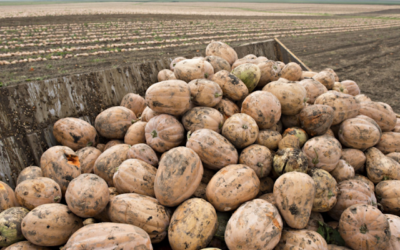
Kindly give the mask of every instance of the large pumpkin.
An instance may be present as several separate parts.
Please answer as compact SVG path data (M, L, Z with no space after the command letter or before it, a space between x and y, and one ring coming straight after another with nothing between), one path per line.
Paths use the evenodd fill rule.
M217 110L213 108L207 107L194 107L183 115L182 120L183 125L187 131L193 132L199 129L210 129L216 132L220 133L222 127L224 122L224 118L222 114Z
M353 179L355 175L355 171L353 167L346 162L346 161L341 159L335 168L335 169L330 172L330 173L336 180L338 182L345 181L343 180Z
M0 181L0 212L1 212L9 208L14 207L19 205L15 196L14 190L7 184L3 182Z
M124 137L124 143L126 144L133 145L146 142L145 133L145 127L147 124L147 122L137 121L129 127Z
M174 72L168 69L164 69L160 71L159 72L157 76L157 78L159 82L167 80L176 80L176 76L175 76Z
M216 83L212 81L204 79L197 79L188 83L188 85L190 89L192 100L194 104L200 106L213 107L218 104L221 100L223 95L223 92L220 86Z
M332 124L334 116L334 111L331 106L323 105L312 105L306 107L300 112L299 116L299 120L302 128L311 136L324 135L328 130Z
M146 144L142 143L143 144L138 144L131 146L127 153L127 158L130 159L136 159L141 160L155 167L157 167L159 161L157 155L153 149L151 147Z
M307 171L310 176L311 176L314 181L315 185L315 195L312 210L314 212L326 212L332 209L332 207L336 204L337 200L338 191L337 182L330 173L322 169L317 168L313 168Z
M360 103L360 105L359 114L367 116L375 120L378 125L379 125L383 132L389 132L395 127L397 119L396 120L396 115L388 104L380 102L365 101Z
M81 172L84 173L93 173L94 170L93 169L95 162L97 159L102 153L100 150L94 147L86 147L76 151L77 156L78 156L81 168Z
M271 60L267 60L259 63L257 65L260 69L261 73L261 77L257 86L257 88L261 88L273 81L275 81L279 79L279 74L281 70L280 65L276 62Z
M192 58L194 59L189 59L183 60L179 62L175 65L174 72L176 79L183 80L181 81L189 82L196 79L208 79L214 74L214 70L211 64L203 58Z
M237 77L229 72L230 71L222 70L214 74L210 80L217 83L221 88L223 92L223 96L233 100L235 101L239 101L245 98L249 93L249 91L245 84Z
M373 147L368 149L365 153L366 157L366 167L367 175L370 180L376 184L383 180L400 180L400 164L391 158L384 155L379 149Z
M335 82L335 78L334 75L326 71L322 71L312 77L313 79L318 81L325 86L328 90L332 90Z
M255 199L244 204L239 208L235 212L230 218L226 227L225 236L225 242L230 250L249 249L273 249L278 243L280 239L283 226L283 223L280 215L277 209L270 203L261 199Z
M385 180L387 181L382 181L377 184L375 190L378 201L378 202L382 207L382 211L386 213L396 214L399 215L400 213L400 208L399 204L400 200L400 181L398 180Z
M146 107L146 104L144 98L137 94L133 93L127 93L123 98L120 105L129 109L132 110L137 117L140 117Z
M301 79L302 75L302 69L299 64L298 64L294 62L290 62L284 66L280 73L280 77L284 78L290 81L298 81Z
M382 153L387 154L395 152L400 152L400 133L396 132L383 132L379 142L376 146Z
M224 117L224 121L236 113L240 113L240 111L237 105L228 99L224 98L213 108L217 109Z
M21 231L21 223L23 219L29 212L26 208L20 207L12 207L0 213L0 247L6 247L16 242L25 239Z
M17 180L17 185L22 182L29 179L34 179L38 177L43 177L43 174L41 168L36 166L31 166L24 168L19 174ZM78 152L77 153L78 155Z
M243 148L254 143L258 137L259 129L255 121L252 117L248 115L243 113L238 113L240 114L235 114L226 120L222 128L222 134L237 148Z
M272 169L272 165L273 159L271 151L266 147L261 145L251 145L243 150L240 155L239 162L239 164L242 164L248 166L254 170L259 178L267 177Z
M97 133L95 128L87 122L81 119L68 117L69 118L63 118L58 120L54 125L53 130L53 134L57 141L63 145L69 147L74 150L78 150L87 146L94 146L97 142Z
M134 112L129 109L121 106L115 106L117 107L112 107L105 110L98 115L95 120L95 127L99 134L104 137L110 139L123 139L126 132L132 123L132 122L136 121L136 116Z
M50 248L39 246L33 244L28 241L24 240L26 241L21 241L13 244L6 248L4 249L9 250L50 250Z
M400 235L400 217L390 214L385 214L389 223L391 235L387 250L395 250L400 249L400 239L399 241Z
M259 192L260 182L255 172L250 167L240 164L230 165L222 169L215 174L208 184L206 190L207 200L219 211L231 211L239 207L242 203L250 200L256 197Z
M314 79L310 78L311 79L305 79L298 83L300 84L306 89L307 93L307 103L312 104L314 104L316 98L321 95L327 92L328 91L326 87L318 81Z
M353 167L356 172L358 171L362 171L364 168L365 163L366 161L366 157L364 153L361 150L348 148L346 149L342 149L341 159L345 160L348 163Z
M299 250L328 250L328 246L324 238L318 233L311 230L291 230L287 229L282 231L282 236L278 244L274 250L290 250L294 249Z
M224 70L231 71L231 66L229 62L223 58L218 56L214 56L213 55L205 57L205 60L211 64L214 70L214 73L216 73L219 71Z
M257 138L256 143L264 146L271 150L276 150L278 147L279 143L282 139L282 135L278 132L273 130L260 130Z
M206 55L209 56L217 56L225 59L231 66L238 58L236 51L231 47L225 43L224 43L220 41L211 41L206 48Z

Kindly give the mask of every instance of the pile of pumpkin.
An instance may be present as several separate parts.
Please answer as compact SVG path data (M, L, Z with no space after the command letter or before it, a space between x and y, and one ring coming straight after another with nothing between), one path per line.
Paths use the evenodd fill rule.
M172 250L193 249L318 249L322 250L357 249L400 249L400 159L400 124L391 107L384 103L372 101L361 93L355 81L340 81L332 68L317 72L303 71L297 63L286 64L250 54L240 59L232 48L221 42L212 42L206 47L206 58L177 58L171 62L170 69L163 70L158 74L159 82L149 87L144 98L132 93L126 95L119 106L106 109L97 116L94 126L78 118L62 118L55 123L53 133L60 145L49 148L41 157L40 167L29 166L20 173L15 191L3 182L0 186L0 245L8 250L25 249L45 249L56 246L66 250L76 249L160 249L168 241Z

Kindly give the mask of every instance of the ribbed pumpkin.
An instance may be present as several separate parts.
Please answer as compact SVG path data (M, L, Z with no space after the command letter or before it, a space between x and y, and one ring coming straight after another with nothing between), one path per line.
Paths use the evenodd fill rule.
M350 207L345 210L340 218L338 231L348 246L355 250L362 250L385 249L388 247L391 234L389 224L385 215L375 207L363 204L358 204Z
M205 57L205 60L211 64L214 70L214 73L216 73L219 71L224 70L231 71L231 66L229 62L221 57L217 56L214 56L213 55Z
M207 107L194 107L183 115L182 119L182 123L186 130L192 132L201 129L210 129L218 133L220 133L222 127L224 122L224 118L222 114L217 110L213 108Z
M88 145L90 146L93 145L94 147L97 141L97 136L96 129L91 125L87 122L81 119L68 117L69 118L63 118L58 120L54 125L53 130L53 134L57 141L63 145L69 147L74 150L78 150Z
M398 180L384 180L386 181L382 181L377 184L375 190L378 201L378 202L382 207L382 211L386 213L396 214L399 215L400 213L400 208L398 204L399 204L400 200L400 181Z
M118 195L120 194L117 192L115 187L110 187L108 188L109 194L109 202L105 208L98 214L93 218L97 220L97 221L104 222L111 222L111 220L109 217L109 213L108 215L110 204L114 198Z
M103 152L116 145L123 144L125 143L121 140L110 140L105 146Z
M359 114L367 116L375 120L378 125L379 125L383 132L389 132L395 127L397 119L395 114L392 109L388 104L382 102L378 102L366 101L360 103L360 107Z
M143 122L147 122L152 118L160 114L156 112L155 111L148 107L146 107L142 114L141 119Z
M45 204L52 203L57 203L61 201L62 194L60 186L53 180L49 178L43 177L36 177L38 178L26 180L18 184L15 190L15 195L17 200L19 204L31 210L38 206Z
M241 112L246 114L250 116L255 120L257 124L260 129L268 129L275 125L280 119L281 115L281 105L278 99L272 94L268 92L264 91L256 91L247 96L242 103Z
M235 114L226 120L222 128L222 135L226 137L236 148L243 148L250 145L254 143L258 137L259 129L254 119L250 116L246 114L240 113L239 114Z
M313 205L315 193L315 184L312 178L305 173L295 172L291 172L281 175L275 182L273 191L279 211L286 222L291 228L302 229L307 226Z
M370 190L373 190L371 191L375 192L375 186L373 182L371 181L366 177L362 175L356 174L352 179L358 180L362 182L363 182L369 186Z
M306 90L307 94L307 103L312 104L314 104L316 98L321 95L327 92L328 91L326 87L323 84L316 80L311 78L312 79L305 79L299 82Z
M129 109L132 110L137 117L140 117L146 107L146 104L144 98L137 94L133 93L127 93L123 98L120 105Z
M147 123L148 122L137 121L130 126L127 131L124 138L124 143L126 144L133 145L146 142L145 133L145 127Z
M363 204L372 205L376 206L377 202L374 192L370 188L367 184L359 180L352 179L346 180L338 183L338 191L337 202L335 205L328 213L334 220L339 220L344 210L353 205L358 204Z
M235 147L224 137L216 132L209 129L200 129L191 134L187 142L186 147L190 148L196 152L206 167L214 170L218 170L228 165L232 164L236 164L238 161L238 153Z
M39 246L33 244L28 241L22 241L15 243L4 249L9 250L50 250L50 248Z
M200 184L203 173L203 165L198 155L192 149L184 147L176 147L165 153L161 159L159 165L156 175L154 185L155 196L160 203L166 206L175 206L187 199L192 195Z
M83 226L82 220L71 212L66 205L60 204L44 204L30 211L23 219L21 224L22 232L25 238L32 243L41 246L59 246L65 244L73 233Z
M149 235L141 228L131 225L116 223L100 223L96 224L93 224L83 227L72 235L63 249L68 250L82 249L83 247L88 250L99 249L112 249L117 246L121 249L130 249L151 250L153 249Z
M272 169L272 164L273 158L271 152L267 147L260 145L251 145L243 150L240 155L239 162L239 164L242 164L248 166L254 170L259 178L267 177Z
M180 122L174 117L170 115L162 114L164 115L159 115L153 118L146 124L145 131L146 143L156 151L161 153L169 150L181 144L184 138L184 128Z
M244 99L249 93L249 91L245 84L237 77L229 72L230 71L222 70L214 74L210 80L217 83L221 88L223 92L223 96L228 98L234 101L239 101Z
M97 159L101 154L102 152L98 149L94 147L86 147L76 151L77 156L78 156L81 167L81 173L93 173L94 169L93 171L94 164Z
M239 208L235 212L230 218L226 227L225 236L225 240L227 245L230 250L245 249L273 249L278 243L281 236L283 225L283 223L278 211L271 203L261 199L255 199L244 204Z
M400 234L400 217L390 214L385 214L389 223L390 231L391 235L390 240L388 245L387 250L393 250L400 249L400 240L399 242Z
M367 175L370 180L376 184L383 180L400 180L400 164L391 158L384 155L381 151L374 147L368 149L365 153L366 157L366 167Z
M360 94L360 90L359 87L356 82L355 82L351 80L344 80L346 81L342 81L341 84L348 90L348 94L353 95L351 96L356 96Z
M145 97L146 103L152 110L159 113L163 113L173 115L180 115L186 112L190 108L191 98L190 90L188 85L184 81L178 80L170 80L166 81L162 81L152 85L147 89Z
M178 79L187 82L187 83L193 80L198 79L208 79L214 74L214 70L211 64L203 58L194 58L190 59L182 60L175 65L174 72L176 79Z
M362 151L357 149L353 149L349 148L350 149L342 149L341 159L345 160L348 163L353 167L356 172L364 169L364 166L366 161L366 157Z
M81 174L80 163L78 157L73 150L67 147L63 146L54 146L45 151L42 156L40 162L41 168L44 176L52 179L58 183L61 189L63 196L70 182L75 178Z
M220 86L216 83L212 81L204 79L197 79L188 83L193 103L196 105L200 106L213 107L218 104L221 100L223 95L223 92Z
M313 79L318 81L325 86L328 90L332 90L335 82L335 78L334 75L326 71L322 71L312 77Z
M331 174L325 170L316 168L311 168L313 169L308 170L308 174L311 176L314 181L315 185L315 194L312 211L315 212L327 212L336 204L337 200L338 190L337 185L337 181L333 178Z
M319 136L312 138L306 142L303 148L303 151L308 159L310 169L311 168L315 167L323 169L329 172L333 170L336 166L340 160L342 147L339 141L330 136L324 135L323 136Z
M306 107L302 109L299 115L299 120L302 128L311 136L324 135L332 125L334 116L334 112L333 108L327 105L312 105Z
M318 233L311 230L292 230L284 229L282 232L282 236L278 244L274 250L287 250L291 249L306 250L328 250L328 246L324 238Z
M267 60L259 63L257 65L260 69L261 73L261 77L257 86L259 88L261 88L273 81L275 81L279 79L279 74L281 70L280 65L276 62L271 60Z
M43 174L41 168L36 166L31 166L24 168L19 174L17 180L17 185L22 182L29 179L34 179L38 177L43 177Z
M278 147L279 143L282 139L282 135L278 132L273 130L260 130L257 138L256 143L264 146L271 150L276 150Z
M339 133L339 139L342 145L352 148L363 150L365 150L377 144L381 138L382 134L381 130L374 120L370 119L363 119L362 116L357 116L357 117L345 120L340 126Z
M384 132L381 137L379 142L376 146L382 153L387 154L394 152L400 152L400 133L394 132Z
M152 243L157 243L162 241L167 236L167 230L170 220L170 211L162 205L154 198L134 193L122 194L118 195L111 201L109 211L110 219L114 222L134 225L142 229L148 233L151 239Z
M341 159L335 168L335 169L330 172L331 175L335 178L337 182L339 182L350 179L353 179L355 175L355 171L354 168L345 161Z
M21 222L23 219L29 212L26 208L20 207L12 207L0 213L0 247L6 247L16 242L24 239L21 230Z
M136 120L136 115L130 109L120 106L115 106L117 107L112 107L105 110L98 115L95 120L95 127L99 134L104 137L110 139L123 139L126 132L130 126L131 126L132 122Z
M178 57L174 59L173 59L170 64L170 70L173 71L174 71L174 69L177 63L181 61L188 59L184 57Z
M157 167L159 161L157 155L153 149L149 146L146 144L138 144L131 146L127 153L127 158L130 159L136 159L141 160L155 167Z
M231 47L225 43L224 43L220 41L211 41L206 48L206 55L209 56L217 56L225 59L231 66L238 58L236 51Z
M157 76L157 79L159 82L169 80L176 80L176 76L175 76L174 72L168 69L164 69L160 71L159 72Z
M272 93L279 101L281 105L281 113L285 115L296 115L304 108L307 95L306 89L300 84L295 82L290 82L277 81L267 84L262 90Z
M298 64L294 62L290 62L284 66L280 73L280 77L284 78L290 81L298 81L301 79L302 75L302 69L299 64Z
M260 186L260 182L255 172L250 167L240 164L236 164L225 167L216 173L207 185L206 193L208 201L219 211L230 211L234 210L244 202L248 201L256 197L259 191Z
M392 152L394 153L390 153L386 155L386 156L391 158L395 160L396 162L400 163L400 153L398 152Z
M228 99L224 98L213 108L217 109L224 117L224 121L236 113L240 113L240 111L237 105Z
M149 196L154 197L154 182L157 170L155 167L143 161L135 159L128 159L121 164L118 169L115 173L113 178L113 182L119 194L126 193L135 193Z
M362 102L372 102L372 100L370 98L363 94L358 94L360 95L356 95L355 98L355 99L361 103Z

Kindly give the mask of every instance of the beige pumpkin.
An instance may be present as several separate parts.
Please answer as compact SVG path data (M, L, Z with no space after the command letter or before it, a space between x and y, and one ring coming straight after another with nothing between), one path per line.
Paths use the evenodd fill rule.
M321 71L325 71L333 75L334 77L335 82L339 82L339 78L336 72L331 68L326 68L323 70Z
M302 80L306 79L311 78L317 74L318 74L317 72L309 71L302 71L302 76L301 78Z
M387 154L395 152L400 152L400 133L394 132L383 132L379 142L376 146L382 153Z
M362 102L371 102L372 100L370 98L363 94L358 94L360 95L356 95L355 98L355 99L361 103Z
M218 133L220 133L222 127L224 123L224 118L222 114L217 110L213 108L207 107L194 107L183 115L182 119L182 123L186 130L192 132L201 129L210 129Z
M217 56L214 56L213 55L205 57L205 60L211 64L214 70L214 73L216 73L219 71L224 70L231 71L231 66L229 62L221 57Z
M220 86L216 83L212 81L204 79L197 79L188 83L188 85L190 89L192 100L194 104L200 106L213 107L217 105L221 100L223 95L223 92Z
M391 236L389 242L387 249L388 250L393 250L400 249L400 240L399 242L400 234L400 217L390 214L385 214L389 223Z
M238 113L240 114L235 114L226 120L222 128L222 135L226 137L236 148L243 148L248 146L254 143L258 137L259 129L255 121L252 117L248 115L243 113Z
M290 62L283 67L280 73L280 77L284 78L290 81L298 81L301 79L302 75L302 69L300 65L294 62Z
M356 82L355 82L351 80L345 80L340 83L347 89L349 95L356 96L360 94L360 89Z
M145 135L145 127L147 123L148 122L137 121L132 124L127 131L124 138L124 143L129 145L133 145L146 142Z
M178 57L174 59L173 59L170 64L170 70L173 71L174 71L174 69L177 63L181 61L188 59L184 57Z
M400 164L391 158L384 155L379 149L373 147L368 149L365 153L366 157L366 167L367 175L370 180L376 184L383 180L400 180Z
M340 92L345 94L349 94L349 92L345 86L341 83L339 82L335 82L333 87L332 90L335 91Z
M136 116L139 117L141 116L143 112L146 107L145 99L139 95L134 93L127 93L123 98L120 105L121 106L125 107L133 111Z
M169 80L176 80L176 76L175 76L174 72L168 69L164 69L160 71L159 72L157 76L157 78L159 82Z
M53 134L56 140L64 146L69 147L74 150L78 150L87 146L95 146L98 140L97 135L96 129L92 125L85 121L77 118L68 117L60 119L54 124L53 129Z
M331 175L335 178L337 182L339 182L350 179L353 179L355 175L355 171L353 167L345 161L343 160L339 160L339 162L335 168L335 169L330 172Z
M187 82L187 83L193 80L198 79L210 79L214 73L214 70L211 64L203 58L192 58L194 59L189 59L183 60L179 62L175 65L174 72L176 79L178 79Z
M98 115L95 120L95 127L98 133L102 136L109 139L123 139L126 132L133 122L137 120L135 113L129 109L121 106L116 107L112 107L105 110Z
M110 140L105 146L103 150L103 152L116 145L124 144L125 143L121 140Z
M24 168L19 174L17 180L17 185L22 182L29 179L34 179L38 177L43 177L43 174L41 168L36 166L31 166ZM81 158L79 158L80 160L81 162ZM77 154L79 153L77 152L76 152Z
M293 249L304 250L328 250L328 246L324 238L318 233L311 230L291 230L287 229L282 231L282 236L278 244L274 250L289 250Z
M147 122L152 118L160 114L156 112L155 111L148 107L146 107L143 112L141 117L141 121L146 122Z
M315 104L314 103L317 97L327 92L328 91L326 87L323 84L316 80L311 78L312 79L305 79L299 82L306 90L307 94L307 103L311 104Z
M313 76L313 79L318 81L325 86L328 90L332 90L334 86L335 80L335 79L334 75L326 71L322 71L317 74Z
M136 159L141 160L155 167L157 167L159 161L157 155L153 149L149 146L147 144L141 143L143 144L137 144L130 147L127 153L127 158L130 159Z
M237 54L234 49L225 43L224 43L220 41L212 41L206 48L206 55L209 56L217 56L225 59L231 66L238 58Z
M213 108L217 109L224 117L224 121L233 115L233 114L240 113L240 111L237 105L228 99L224 98Z
M364 153L361 150L349 148L345 148L347 149L342 149L341 159L343 159L344 160L354 168L355 172L364 170L363 169L366 161L366 157Z
M94 147L86 147L76 151L76 153L79 159L81 167L81 172L84 173L93 173L94 169L93 171L94 164L97 159L101 154L102 152L98 149Z
M223 96L228 98L234 101L239 101L244 99L249 93L247 86L237 77L229 72L230 71L222 70L215 74L209 79L214 82L215 82L219 85L223 92Z
M379 126L383 132L389 132L395 127L397 119L395 114L392 109L391 106L385 103L381 102L379 102L365 101L360 103L360 107L359 112L362 115L368 116L369 117L376 121L376 122Z
M378 202L382 207L383 208L381 208L383 212L388 213L399 215L400 213L400 208L398 204L399 204L400 200L400 181L398 180L384 180L386 181L382 181L377 184L375 190Z
M268 148L264 146L260 145L251 145L243 150L240 155L239 162L239 164L242 164L248 166L254 170L259 178L267 177L272 169L272 160L273 162L272 154Z
M338 190L337 186L337 182L330 173L322 169L317 168L313 168L307 171L310 176L311 176L314 181L315 185L315 195L312 210L314 212L326 212L332 209L335 205L337 201Z
M271 150L275 150L278 148L279 144L279 143L282 139L282 135L278 132L273 130L261 130L260 129L259 134L256 140L256 143L264 146Z
M369 186L370 190L375 191L375 187L374 183L367 178L367 177L362 175L356 174L352 179L358 180L363 182Z
M279 76L281 69L278 63L274 61L270 60L269 60L258 63L257 65L260 69L261 73L261 77L257 86L258 88L262 88L270 82L278 80L280 76Z
M333 108L327 105L321 105L317 104L315 105L311 105L304 108L301 111L298 118L301 126L309 135L313 136L320 135L324 135L328 131L332 124L334 116L334 112Z

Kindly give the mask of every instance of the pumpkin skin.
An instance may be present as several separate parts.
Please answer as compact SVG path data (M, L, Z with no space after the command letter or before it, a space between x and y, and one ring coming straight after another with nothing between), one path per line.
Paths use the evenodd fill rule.
M224 117L224 121L236 113L240 113L240 111L237 105L228 99L223 98L214 108L217 109Z
M29 212L26 208L20 207L12 207L0 213L0 234L1 232L0 241L0 247L6 247L16 242L23 240L24 238L21 231L21 223L23 219Z
M298 138L300 145L301 148L308 139L309 139L308 135L303 129L296 127L291 127L293 128L289 128L284 131L283 136L284 137L292 135L296 136Z
M50 250L50 248L38 246L33 244L28 241L22 241L15 243L4 249L11 250Z
M109 217L109 213L108 215L110 204L114 198L118 195L120 194L117 192L115 187L110 187L108 188L109 196L109 202L105 208L98 214L95 217L94 215L94 219L95 219L100 222L111 222L111 220Z
M17 185L26 180L38 178L36 177L43 177L43 174L41 168L36 166L31 166L24 168L19 174L17 180Z
M359 180L349 179L351 180L346 180L338 183L338 191L337 202L335 205L328 213L334 220L339 220L344 210L353 205L358 204L363 204L372 205L376 206L377 202L374 192L370 188L367 184Z
M341 84L348 90L348 94L353 95L351 96L356 96L361 94L360 91L360 89L356 82L355 82L351 80L346 80L341 82Z
M379 142L376 146L376 148L380 150L382 153L387 154L395 152L400 152L400 133L394 132L383 132Z
M336 205L338 192L337 182L330 173L322 169L313 168L309 170L308 169L308 173L314 181L315 185L315 195L312 210L314 212L326 212L332 209L332 207Z
M105 110L98 115L95 120L95 127L99 134L104 137L110 139L123 139L126 132L130 126L131 126L132 122L136 120L136 115L130 109L120 106L115 106L117 107L112 107Z
M321 214L317 212L312 212L310 216L310 219L306 228L308 230L309 230L317 232L319 226L319 222L324 222L324 220Z
M284 115L295 115L299 113L304 107L307 94L306 89L301 85L295 82L290 82L277 81L269 83L262 90L272 93L279 101L281 105L281 113Z
M339 82L339 78L335 71L331 68L326 68L323 70L321 70L327 72L333 75L334 79L335 82Z
M186 147L191 149L196 152L199 157L206 167L212 170L218 170L230 164L236 164L238 161L238 153L236 149L226 138L214 131L209 129L200 129L192 133L186 144Z
M170 245L173 250L177 250L186 249L190 250L201 249L207 246L212 239L218 227L218 220L216 212L212 205L204 200L198 198L194 198L186 201L177 208L173 214L170 225L168 229L168 238Z
M238 58L236 51L231 47L225 43L218 41L212 41L206 48L206 55L209 56L217 56L225 59L231 66Z
M345 160L345 161L353 167L356 172L359 171L363 170L366 161L366 157L362 151L357 149L353 149L349 148L351 149L342 149L341 159Z
M327 92L328 91L326 87L323 84L316 80L311 78L312 79L306 79L299 82L306 90L307 94L307 103L311 104L315 104L314 103L317 97Z
M272 250L278 243L281 236L283 225L283 223L278 211L271 203L261 199L255 199L244 204L239 208L235 212L231 217L228 222L225 233L225 240L227 245L230 250L243 249L268 249Z
M54 146L45 151L42 156L40 162L41 168L44 176L52 179L58 183L61 189L63 196L70 182L75 178L81 174L80 164L78 156L70 148L63 146Z
M368 179L368 178L362 175L357 174L351 179L359 180L363 182L369 186L370 190L372 190L372 192L375 192L375 186L373 182Z
M396 162L400 163L400 153L398 152L392 152L394 153L390 153L386 155L386 156L391 158L395 160Z
M396 120L396 124L392 131L395 132L400 132L400 118L397 118Z
M141 119L143 122L147 122L152 118L160 114L156 112L155 111L148 107L146 107L142 114Z
M281 175L275 182L273 191L279 211L286 222L291 228L302 229L306 227L308 223L313 205L315 193L315 186L314 181L311 177L304 173L296 172L291 172Z
M201 129L210 129L218 133L220 133L222 127L224 122L224 118L222 114L217 110L213 108L205 107L194 107L183 115L182 119L182 123L186 130L192 132Z
M249 91L245 84L237 77L229 72L230 71L222 70L212 76L210 80L217 83L219 85L223 92L223 96L228 98L234 101L239 101L244 99L249 93Z
M331 175L335 178L337 182L340 182L349 179L353 179L355 175L355 173L354 168L345 161L343 160L339 160L339 162L335 168L335 169L330 172Z
M278 147L279 143L282 139L282 135L278 132L273 130L261 130L260 129L259 134L256 140L256 143L264 146L271 150L276 150Z
M375 207L363 204L358 204L350 207L345 210L340 218L338 231L348 246L355 250L386 249L389 244L390 236L391 238L389 223L387 220L386 216Z
M400 243L398 239L399 239L400 235L400 217L390 214L385 214L389 223L390 230L391 234L390 240L388 245L387 250L393 250L400 249Z
M93 169L95 162L97 159L102 153L100 150L94 147L86 147L76 151L76 155L78 156L81 167L81 173L93 173L94 170Z
M222 58L218 56L209 56L205 57L205 60L211 64L214 70L214 73L216 73L222 70L232 71L231 70L231 66L229 62Z
M304 250L327 250L328 246L324 238L318 233L311 230L287 230L283 229L280 241L274 250L289 250L293 249Z
M173 59L170 64L170 70L173 71L174 71L174 69L177 63L181 61L188 59L184 57L178 57L174 59Z
M145 99L139 95L134 93L127 93L123 98L120 105L129 109L134 112L135 116L140 117L146 107Z
M364 115L369 117L376 121L376 122L379 126L383 132L389 132L395 127L397 119L395 114L392 109L388 104L381 102L364 101L360 103L360 107L359 114Z
M154 198L134 193L124 194L118 195L110 202L109 214L111 221L119 223L130 224L141 228L149 234L152 243L157 243L162 241L167 236L167 230L170 220L170 213L169 209L163 206Z
M243 150L240 155L239 162L239 164L242 164L248 166L253 169L259 178L262 178L268 176L272 168L272 155L270 151L267 147L260 145L251 145Z
M204 79L197 79L188 83L193 103L198 106L213 107L217 105L221 100L223 95L223 92L220 86L216 83L212 81Z
M124 142L120 140L112 140L108 142L105 146L103 152L116 145L124 144Z
M323 135L328 131L332 124L334 116L334 112L333 108L327 105L312 105L306 107L302 109L299 115L299 119L301 126L310 136L314 136Z
M145 162L155 167L157 167L159 162L157 155L153 149L149 146L147 144L141 143L142 144L137 144L130 147L127 153L127 158L130 159L137 159Z
M272 94L268 92L264 91L257 91L252 93L244 99L243 104L242 102L241 112L246 114L250 116L255 120L257 124L260 129L268 129L275 125L280 119L281 115L281 105L278 99Z
M280 66L277 62L270 60L266 60L268 61L261 62L256 65L259 67L261 72L261 76L259 82L257 86L258 88L262 88L269 83L273 81L275 81L279 79L279 74L281 70Z
M157 78L159 82L169 80L175 80L177 79L173 71L172 71L168 69L164 69L160 71L159 72L157 76Z
M184 147L176 147L165 153L161 159L159 164L154 183L154 189L156 198L163 205L172 207L179 204L190 197L195 192L201 181L203 173L203 166L199 156L192 149ZM171 166L175 166L172 169Z
M83 226L82 220L71 212L66 205L60 204L44 204L34 209L27 214L22 221L21 226L24 237L33 244L41 246L57 246L65 244L73 233Z
M335 82L335 78L333 74L330 73L325 71L322 71L317 74L313 76L313 79L318 81L325 86L328 90L332 90Z
M83 227L72 235L63 249L66 250L86 249L84 250L107 249L111 249L117 246L121 249L133 250L135 249L151 250L153 249L149 235L142 229L132 225L116 223L96 223L98 224L93 224Z
M63 118L58 120L54 125L53 130L53 134L56 140L64 146L69 147L74 150L78 150L89 145L96 145L97 139L97 133L95 128L87 122L83 120L76 118L69 117L67 118Z
M208 79L214 74L214 70L211 64L203 58L194 58L192 59L186 59L181 61L177 63L174 69L174 73L176 78L177 79L187 82L187 83L193 80L198 79Z
M133 145L146 142L145 133L145 127L147 124L147 122L138 121L136 122L130 126L125 135L124 139L124 143L126 144Z
M215 174L208 184L206 190L207 200L214 206L216 210L224 212L234 210L244 202L251 200L256 197L259 192L260 182L255 172L250 167L240 164L226 166Z
M303 148L303 152L304 152L308 159L308 163L310 168L314 167L323 169L329 172L333 170L339 162L341 155L342 147L338 140L330 136L324 135L322 136L318 136L312 138L306 142Z
M258 137L259 129L254 119L250 116L246 114L240 113L239 114L235 114L226 120L222 128L222 135L226 137L236 148L243 148L248 146L254 143Z
M340 126L339 133L339 139L342 144L347 147L363 150L365 150L377 144L381 138L382 133L379 127L374 120L368 121L357 116L357 117L345 120Z
M382 210L386 213L396 214L398 215L400 211L399 203L400 199L400 181L396 180L385 180L387 181L382 181L377 184L375 189L376 195L378 199L378 203L382 205Z
M37 177L37 178L24 181L17 185L15 191L15 195L17 200L19 204L25 207L30 210L34 209L36 207L44 204L53 203L57 203L61 201L62 194L60 186L53 180L49 178L43 177Z
M297 172L301 172L305 173L307 172L308 164L308 159L300 149L290 148L284 148L286 149L282 149L278 150L274 156L273 161L273 168L276 174L281 175L285 173L296 171Z
M0 212L1 212L9 208L19 206L19 205L15 196L14 190L7 184L3 182L0 181Z
M386 156L380 151L377 148L373 147L368 149L365 153L366 157L366 169L368 178L374 183L376 184L385 179L394 180L400 180L400 164L391 158Z
M280 77L284 78L290 81L298 81L301 79L302 75L302 70L299 64L292 62L290 62L284 66L280 73Z
M135 159L128 159L121 164L118 169L115 173L113 178L113 182L116 188L117 188L117 192L121 194L126 193L135 193L155 197L154 190L154 182L157 170L155 167L143 161Z

